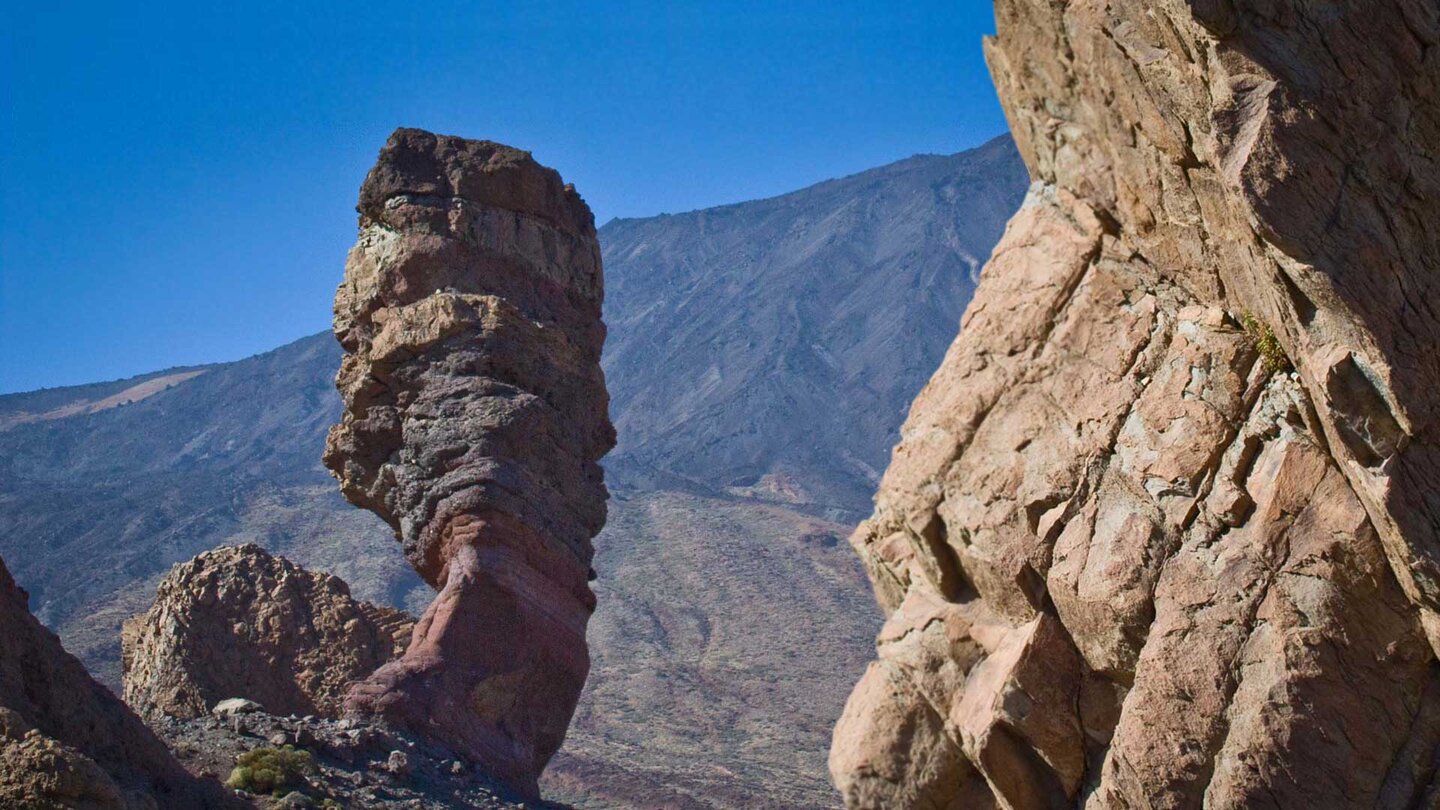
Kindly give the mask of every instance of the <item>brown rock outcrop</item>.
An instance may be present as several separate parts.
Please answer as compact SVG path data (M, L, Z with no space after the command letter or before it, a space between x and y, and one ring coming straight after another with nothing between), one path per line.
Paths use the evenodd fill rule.
M1103 1L996 0L998 35L986 45L992 72L1035 185L988 265L953 348L914 405L869 518L852 537L889 616L876 660L855 690L834 735L831 772L850 807L1417 807L1439 802L1440 649L1440 442L1437 438L1440 232L1431 222L1440 193L1440 6L1418 0L1238 3L1222 0Z
M182 718L206 716L219 701L238 697L255 701L273 714L340 716L347 687L402 653L415 621L402 612L352 599L347 584L330 574L309 572L252 544L209 551L175 567L159 584L154 607L126 623L123 631L124 700L143 715L161 714Z
M604 338L600 255L590 211L573 188L520 150L402 128L391 137L360 191L360 238L351 253L335 305L335 332L346 352L337 381L345 406L344 421L331 432L324 459L350 501L380 514L394 529L414 567L441 592L417 626L407 654L354 687L346 708L442 740L521 791L534 794L538 775L562 741L590 666L584 632L595 601L588 584L595 535L604 524L607 497L598 460L615 444L599 357Z
M157 737L120 700L91 679L79 662L63 650L57 638L28 613L28 595L16 586L4 564L0 563L0 694L0 806L46 810L53 808L125 810L216 808L233 806L217 782L193 778L183 769Z

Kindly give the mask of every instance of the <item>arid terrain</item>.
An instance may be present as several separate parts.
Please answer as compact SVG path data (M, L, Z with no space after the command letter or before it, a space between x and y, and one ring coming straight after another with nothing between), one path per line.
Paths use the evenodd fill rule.
M408 128L394 129L360 187L358 231L334 297L334 329L237 362L164 369L130 379L0 397L0 806L61 810L526 807L863 810L1440 807L1440 290L1440 104L1440 8L1434 1L998 0L983 53L1011 134L954 156L922 155L769 199L597 225L578 187L519 147Z
M944 352L975 283L975 274L1025 190L1026 175L1007 139L953 157L923 156L769 200L680 215L613 222L600 230L608 283L605 367L621 443L606 461L611 500L609 526L596 540L599 607L589 630L594 666L567 743L547 774L546 794L591 806L824 807L836 802L823 768L830 726L869 656L880 617L845 537L863 513L909 402ZM325 433L340 415L332 381L341 351L325 333L241 362L165 371L132 380L0 397L0 552L31 595L31 607L104 683L119 687L120 623L150 606L156 584L171 566L214 546L254 542L299 564L345 578L356 597L419 612L431 598L378 518L345 504L319 461Z

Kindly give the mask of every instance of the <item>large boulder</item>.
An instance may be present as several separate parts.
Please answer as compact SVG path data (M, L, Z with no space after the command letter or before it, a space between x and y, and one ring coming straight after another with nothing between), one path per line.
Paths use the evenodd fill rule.
M407 653L353 688L347 711L379 718L444 742L522 792L535 793L538 775L562 742L590 666L584 631L595 604L590 586L593 537L605 524L607 495L598 461L615 444L599 357L604 338L600 252L590 211L573 188L518 149L402 128L391 136L360 190L360 234L335 299L335 332L346 353L337 380L346 411L330 435L324 459L349 501L375 512L392 526L413 566L440 594L421 619Z
M851 807L1251 807L1433 807L1440 724L1440 566L1439 312L1440 232L1431 222L1440 193L1440 8L1427 0L1235 3L1223 1L996 0L998 35L986 44L991 70L1035 184L987 267L956 342L912 409L869 518L852 538L889 613L878 661L853 694L832 746L831 772ZM949 626L918 665L890 640L931 635Z
M152 609L126 622L123 634L124 699L143 715L161 714L181 718L203 717L224 700L241 697L253 701L274 714L340 716L347 687L402 653L415 621L400 611L355 600L344 582L329 574L309 572L252 544L209 551L175 568L160 582Z
M127 706L91 678L79 661L63 650L58 639L29 614L27 594L17 586L0 561L0 708L0 806L44 810L150 810L157 808L192 810L229 807L235 804L216 781L195 779L181 767L164 745Z

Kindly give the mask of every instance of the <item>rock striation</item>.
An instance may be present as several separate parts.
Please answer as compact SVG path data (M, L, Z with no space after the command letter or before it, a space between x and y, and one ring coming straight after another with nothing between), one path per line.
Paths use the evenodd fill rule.
M518 790L534 794L538 775L562 742L589 669L585 629L594 606L591 539L605 524L607 496L599 460L615 444L599 357L604 340L601 259L591 213L576 191L522 150L402 128L392 135L360 190L360 233L335 300L335 332L346 353L336 382L345 406L343 421L331 431L324 459L349 500L387 520L419 574L441 592L420 621L405 655L355 686L345 705L353 715L376 717L448 744Z
M1307 2L996 0L997 32L986 54L1034 186L988 264L955 344L913 407L869 518L852 536L888 617L871 663L836 726L829 767L849 807L1418 807L1440 803L1435 759L1440 750L1440 533L1440 434L1437 429L1440 238L1432 224L1440 143L1440 7L1418 0Z
M402 653L415 621L400 611L354 600L345 582L329 574L309 572L252 544L209 551L175 567L160 583L153 608L125 623L123 636L124 700L144 716L204 717L224 699L250 699L276 715L340 717L346 688Z
M80 808L87 810L148 810L152 808L221 808L233 805L217 782L190 777L161 742L122 702L90 678L81 663L63 650L57 638L28 613L28 595L15 584L7 569L0 563L0 718L0 806L37 809Z

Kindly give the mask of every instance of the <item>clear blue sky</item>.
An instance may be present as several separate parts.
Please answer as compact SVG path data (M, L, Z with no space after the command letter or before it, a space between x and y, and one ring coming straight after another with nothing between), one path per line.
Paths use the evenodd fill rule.
M646 216L768 196L919 153L960 151L1005 130L983 62L979 40L994 27L989 0L838 0L547 2L375 2L115 3L48 0L11 9L0 42L0 393L110 379L175 365L238 359L328 327L330 300L355 230L354 202L360 181L390 130L403 124L525 147L577 185L602 222L616 216Z

